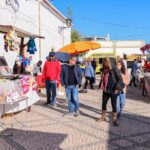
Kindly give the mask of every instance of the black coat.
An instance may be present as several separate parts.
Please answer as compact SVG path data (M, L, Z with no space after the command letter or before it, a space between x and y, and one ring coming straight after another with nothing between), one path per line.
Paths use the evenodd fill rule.
M123 81L120 70L116 69L118 68L113 68L111 69L112 79L113 81L115 86L114 89L115 90L117 90L122 91L125 86L125 83L124 85Z
M63 65L61 71L61 82L62 86L63 86L67 87L68 85L68 66L67 65ZM82 77L82 73L81 69L77 64L74 69L74 74L78 85L81 85Z

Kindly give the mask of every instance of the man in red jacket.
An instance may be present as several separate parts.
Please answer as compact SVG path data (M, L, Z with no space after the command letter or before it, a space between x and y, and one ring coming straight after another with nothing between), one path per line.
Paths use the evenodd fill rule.
M49 55L49 57L47 61L45 62L44 67L42 73L42 75L45 81L46 86L47 102L44 104L50 104L52 106L56 106L56 95L57 83L59 82L60 78L61 66L59 62L55 59L55 52L50 52Z

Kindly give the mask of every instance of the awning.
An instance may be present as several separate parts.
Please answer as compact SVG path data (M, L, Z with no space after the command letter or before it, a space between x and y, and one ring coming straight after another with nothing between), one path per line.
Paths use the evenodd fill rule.
M0 25L0 33L2 33L6 34L8 31L13 30L16 32L18 37L24 37L22 38L28 37L41 38L46 38L44 36L38 35L28 32L25 31L16 27L9 25Z

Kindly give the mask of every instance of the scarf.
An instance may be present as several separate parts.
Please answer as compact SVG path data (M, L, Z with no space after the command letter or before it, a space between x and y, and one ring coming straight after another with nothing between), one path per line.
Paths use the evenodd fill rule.
M101 76L100 89L100 90L105 91L106 91L106 88L108 83L108 79L110 71L111 70L107 67L105 67Z

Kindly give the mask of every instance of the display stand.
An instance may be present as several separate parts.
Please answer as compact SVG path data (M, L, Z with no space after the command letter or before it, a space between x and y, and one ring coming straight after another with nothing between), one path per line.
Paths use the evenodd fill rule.
M10 122L12 122L11 127L11 133L9 134L0 134L0 136L13 136L13 127L14 113L14 108L16 108L16 107L19 103L20 102L25 101L26 105L26 117L24 126L27 127L27 115L28 101L28 97L27 96L24 96L20 97L16 99L12 99L12 102L1 102L0 104L3 105L3 114L7 113L6 112L6 106L9 105L10 107L8 108L11 108L11 112L12 118L11 117L12 121ZM6 124L2 123L1 118L0 116L0 126L3 128L5 128L5 125Z

